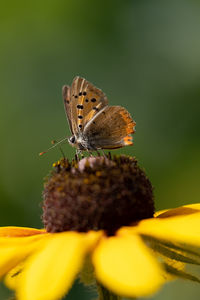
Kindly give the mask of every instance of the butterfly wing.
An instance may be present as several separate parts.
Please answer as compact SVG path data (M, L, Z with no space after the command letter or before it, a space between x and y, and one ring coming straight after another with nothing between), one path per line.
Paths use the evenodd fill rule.
M83 132L84 128L89 121L100 111L106 106L107 106L108 102L107 98L103 92L92 84L83 78L78 76L73 79L70 94L70 100L67 104L70 109L66 108L67 114L68 116L68 111L71 117L71 123L72 131L76 136Z
M72 123L71 104L70 106L70 102L71 92L70 86L64 85L62 89L63 100L64 104L65 111L68 121L70 128L71 133L73 134Z
M89 145L95 149L114 149L133 144L131 134L135 133L135 126L136 124L131 117L128 111L124 108L120 106L107 106L96 115L86 126L83 135L88 138Z

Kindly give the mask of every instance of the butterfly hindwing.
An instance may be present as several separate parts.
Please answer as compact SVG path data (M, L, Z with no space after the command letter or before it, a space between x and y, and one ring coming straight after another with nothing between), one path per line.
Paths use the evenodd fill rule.
M107 98L103 92L92 84L83 78L78 76L74 78L72 83L70 96L71 100L69 104L71 113L71 120L72 130L74 134L78 135L79 132L83 132L84 128L89 121L100 111L108 104Z
M132 145L132 138L131 134L135 132L135 127L136 123L132 119L130 115L126 109L120 106L107 106L95 116L90 121L86 126L83 133L87 138L89 143L97 149L110 149L119 148L128 145Z

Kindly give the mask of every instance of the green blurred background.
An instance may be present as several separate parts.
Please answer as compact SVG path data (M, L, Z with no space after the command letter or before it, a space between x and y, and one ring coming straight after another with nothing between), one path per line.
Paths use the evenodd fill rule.
M49 171L53 162L59 159L61 155L58 148L53 150L43 157L39 157L38 153L49 147L52 139L60 139L70 134L64 111L61 94L62 84L70 84L76 75L82 76L102 89L107 95L111 105L122 105L128 109L137 123L134 146L114 152L134 155L138 158L140 165L144 167L155 188L156 209L160 209L178 206L199 201L200 183L199 177L200 157L200 141L199 137L200 121L200 2L183 0L123 1L114 0L106 1L67 1L62 0L52 1L1 1L0 18L0 100L1 156L0 188L0 226L11 225L41 227L41 196L43 185L43 178ZM151 299L157 300L178 299L200 299L200 285L181 281L176 281L167 285ZM95 295L76 283L67 298L71 300L82 299L89 299ZM75 151L67 143L62 147L69 159L73 157ZM0 299L7 299L11 293L1 285L0 291Z

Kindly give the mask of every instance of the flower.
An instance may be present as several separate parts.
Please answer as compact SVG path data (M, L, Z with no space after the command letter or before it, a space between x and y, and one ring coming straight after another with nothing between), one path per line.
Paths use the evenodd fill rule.
M111 158L95 157L85 158L78 162L74 161L70 164L66 158L54 164L54 170L46 181L43 196L43 221L46 229L39 229L16 227L0 227L0 274L8 287L16 291L17 299L22 300L54 300L59 299L69 291L78 274L83 282L90 284L94 277L102 291L106 288L115 295L130 297L140 297L150 295L158 290L166 281L179 277L200 282L199 278L185 271L186 264L200 264L200 204L189 205L154 213L152 186L144 171L139 168L136 159L124 156Z

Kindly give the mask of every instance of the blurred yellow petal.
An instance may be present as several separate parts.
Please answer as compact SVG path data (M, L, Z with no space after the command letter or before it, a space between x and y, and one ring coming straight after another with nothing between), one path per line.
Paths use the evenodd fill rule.
M184 247L181 247L181 245L175 244L170 241L165 242L165 241L154 238L146 235L147 236L143 236L143 239L148 246L149 247L155 251L155 253L173 261L181 262L185 264L189 264L200 265L200 256L199 254L194 252L190 247L188 249Z
M187 280L193 281L199 283L200 283L200 278L197 276L180 269L181 268L176 268L176 267L166 263L167 264L164 264L165 269L166 273L168 273L171 278L173 277L173 276L177 278L181 278Z
M9 271L6 275L4 279L4 282L9 289L16 290L20 278L24 267L24 262L20 263L15 267Z
M40 249L41 243L48 235L47 234L43 235L38 234L40 235L36 235L28 237L0 237L0 277L4 276L4 275L18 264L39 247Z
M31 257L27 260L21 277L19 283L17 291L18 299L21 300L50 300L59 299L70 289L75 278L82 266L85 256L94 246L98 240L100 235L99 232L94 233L84 234L73 232L65 232L61 233L53 234L48 238L45 245L42 250Z
M171 266L172 268L177 270L180 271L184 270L186 263L183 263L182 261L189 260L191 261L190 256L189 259L186 255L182 255L182 251L179 255L179 252L171 249L162 244L157 241L153 240L153 241L148 239L147 241L145 238L145 240L150 248L154 251L153 252L161 264L164 266L163 271L163 277L164 277L166 281L177 279L177 277L173 274L169 273L166 269L166 266ZM181 258L181 262L179 259ZM176 259L173 258L175 257Z
M154 214L155 217L164 218L173 217L178 216L189 215L200 212L200 203L195 203L197 204L193 204L182 206L177 208L164 210L159 211Z
M163 282L162 270L154 257L142 241L138 236L125 236L119 236L107 238L101 241L94 252L93 261L97 278L103 285L116 294L127 297L139 297L152 294L157 291Z
M162 214L168 211L168 209L162 209L164 210L157 211L154 213L154 217L157 217ZM170 208L170 210L171 210L171 209Z
M184 270L185 266L185 264L184 263L173 260L168 259L170 258L163 257L164 262L165 260L164 266L165 266L163 275L167 282L168 281L169 281L177 279L177 277L174 273L170 272L169 271L170 266L173 270L177 270L177 273ZM167 269L166 266L169 266Z
M40 234L46 233L46 230L44 229L36 229L32 228L20 227L9 226L7 227L0 227L0 237L22 237L35 235Z
M165 241L182 243L183 244L195 246L200 247L200 213L195 212L191 211L191 213L181 215L166 217L161 217L144 220L140 222L137 226L132 228L134 234L137 230L137 232L143 235L157 238ZM188 208L191 209L193 208Z

